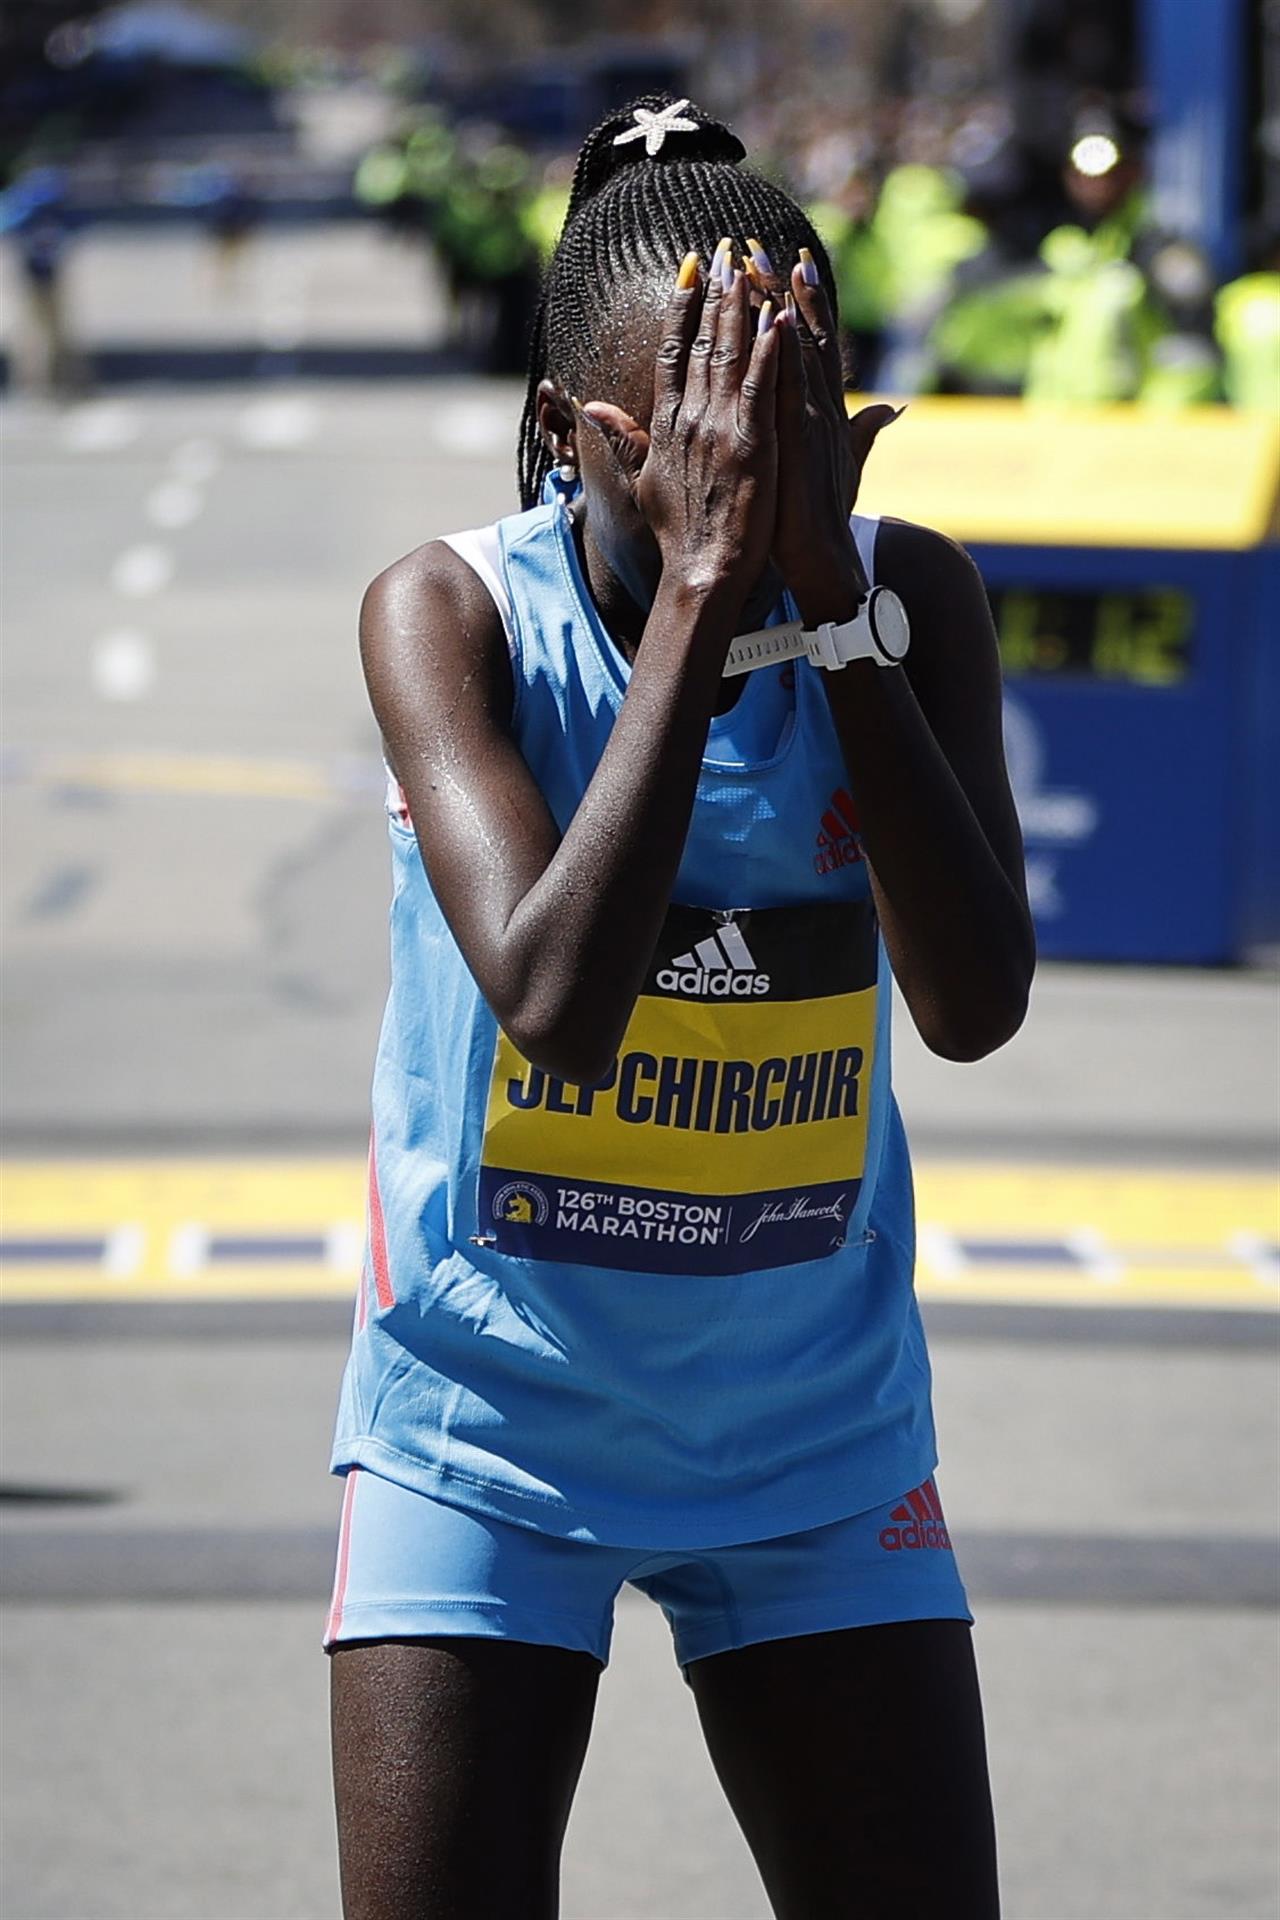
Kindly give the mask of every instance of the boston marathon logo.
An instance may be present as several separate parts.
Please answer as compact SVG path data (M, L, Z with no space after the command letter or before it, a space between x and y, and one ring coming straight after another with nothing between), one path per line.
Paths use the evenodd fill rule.
M663 992L729 998L742 998L768 994L770 986L770 975L759 971L738 926L729 920L718 927L713 934L701 940L689 951L674 957L670 964L656 973L656 984Z
M528 1181L513 1181L502 1186L493 1197L492 1210L495 1219L510 1225L545 1225L549 1214L549 1203L541 1188Z

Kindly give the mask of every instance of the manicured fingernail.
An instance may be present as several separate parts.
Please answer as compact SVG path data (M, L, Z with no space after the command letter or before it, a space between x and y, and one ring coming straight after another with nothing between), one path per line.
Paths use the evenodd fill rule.
M684 256L677 274L675 285L677 290L688 290L697 284L699 258L696 251L690 251Z
M760 274L772 277L774 269L767 253L758 240L748 237L747 248L751 261Z
M733 287L735 279L735 268L731 249L725 255L721 267L721 283L723 291L728 292Z
M712 258L710 272L713 278L717 277L721 270L726 252L731 249L732 243L730 237L724 237L718 242Z
M766 299L760 308L757 329L758 338L766 335L774 325L774 308L771 300Z
M817 288L821 282L819 272L810 250L802 246L799 250L799 259L805 284L811 288Z
M792 293L788 290L785 295L785 317L789 323L795 324L797 317L796 303Z
M749 282L754 289L764 292L766 287L765 279L752 259L749 255L744 255L743 265Z

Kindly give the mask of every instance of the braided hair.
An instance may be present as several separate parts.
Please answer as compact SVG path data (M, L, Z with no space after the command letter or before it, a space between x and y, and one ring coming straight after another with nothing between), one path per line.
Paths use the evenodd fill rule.
M694 132L668 130L658 152L650 157L644 139L615 144L616 136L636 126L635 108L653 111L675 104L671 95L650 93L611 113L587 136L578 155L563 230L547 272L533 323L528 381L517 446L517 477L522 509L537 505L554 459L539 430L537 387L548 376L589 397L606 397L616 375L619 353L610 351L610 323L638 308L637 294L649 291L660 301L669 292L684 254L695 249L707 265L721 236L730 236L739 249L749 237L759 241L784 277L803 245L812 250L834 317L837 293L828 256L807 215L780 187L743 165L746 150L730 128L683 101L678 118L697 123Z

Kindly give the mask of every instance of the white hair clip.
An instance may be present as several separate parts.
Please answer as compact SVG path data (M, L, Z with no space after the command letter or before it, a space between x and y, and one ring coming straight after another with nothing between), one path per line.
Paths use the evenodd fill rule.
M634 118L637 124L615 137L612 144L619 145L641 138L645 140L647 155L651 157L659 152L668 133L679 131L698 131L698 122L677 116L691 103L682 98L655 112L638 107L634 109Z

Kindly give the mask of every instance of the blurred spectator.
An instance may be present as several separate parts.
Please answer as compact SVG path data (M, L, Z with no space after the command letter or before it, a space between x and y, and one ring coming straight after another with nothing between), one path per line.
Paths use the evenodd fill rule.
M432 237L448 280L459 331L477 347L488 372L502 373L522 371L527 361L529 333L538 293L538 249L528 220L533 191L530 161L517 147L497 140L474 154L461 154L436 211Z
M1227 400L1237 406L1267 412L1272 419L1280 415L1280 270L1252 272L1221 288L1215 299L1216 337L1223 356L1223 380ZM1280 238L1269 248L1273 260L1280 252Z
M393 233L431 245L447 284L453 338L473 352L489 372L523 371L527 356L528 333L537 298L539 258L553 247L567 200L567 186L550 172L538 182L530 155L494 129L472 128L459 135L437 112L427 110L395 138L368 150L357 166L352 188L358 200L384 220Z
M927 340L932 325L947 296L958 265L981 251L985 237L983 225L963 212L957 177L936 166L904 163L888 172L869 221L849 217L842 230L836 217L843 209L819 206L814 219L829 242L843 311L855 333L878 334L880 356L875 378L893 390L914 391L926 384L928 371Z
M1014 396L1066 404L1132 400L1155 408L1216 400L1260 405L1276 390L1272 366L1277 293L1274 273L1252 274L1218 293L1208 258L1194 243L1153 225L1145 175L1145 126L1117 85L1133 69L1127 44L1111 46L1102 0L1093 0L1073 44L1082 57L1064 65L1050 56L1063 31L1061 5L1034 7L1034 85L980 90L933 82L955 70L933 60L929 8L912 12L912 56L899 71L852 70L833 109L833 74L784 67L777 88L740 109L757 164L796 187L827 244L838 283L847 362L861 387ZM496 372L521 368L539 265L549 257L567 205L569 173L565 159L529 151L496 122L519 77L508 71L487 105L495 124L464 118L451 125L443 105L417 107L414 123L367 153L355 173L356 196L395 231L432 246L449 287L454 338ZM851 59L852 38L836 35L832 47Z
M569 203L574 161L574 155L560 155L545 164L540 182L533 192L526 209L525 226L543 266L550 260L561 232Z
M1150 229L1143 175L1142 128L1135 120L1110 107L1089 107L1077 117L1063 171L1064 186L1079 219L1049 232L1039 251L1047 273L1045 286L1046 322L1032 346L1023 392L1029 398L1082 403L1137 399L1164 406L1187 404L1218 397L1217 358L1207 326L1211 280L1206 263L1188 243L1167 241Z
M941 391L1020 394L1030 399L1085 404L1134 399L1151 406L1176 407L1221 398L1219 354L1213 335L1212 278L1207 260L1191 243L1161 234L1149 225L1140 124L1114 108L1090 105L1077 116L1062 171L1062 187L1075 218L1052 226L1029 257L1021 211L1019 155L1009 151L1004 193L982 176L970 183L969 205L984 205L987 245L954 279L950 298L929 335L930 385Z
M72 341L68 324L64 272L65 254L72 232L72 220L66 202L66 184L61 169L43 166L29 171L5 194L4 221L16 244L25 294L29 348L25 357L30 384L58 396L72 395L87 386L87 370Z
M205 184L205 219L214 247L217 283L224 292L230 289L238 278L248 240L258 224L261 214L259 202L243 176L224 168L209 168Z

